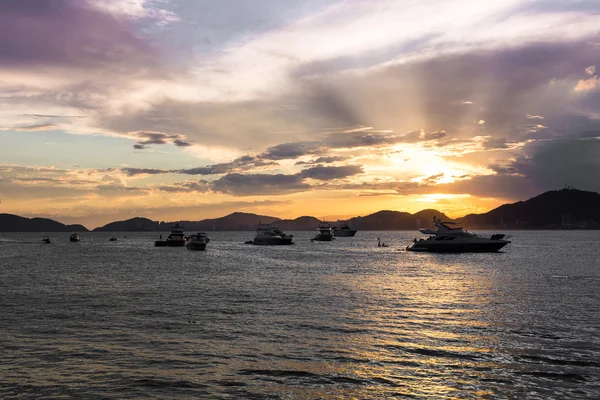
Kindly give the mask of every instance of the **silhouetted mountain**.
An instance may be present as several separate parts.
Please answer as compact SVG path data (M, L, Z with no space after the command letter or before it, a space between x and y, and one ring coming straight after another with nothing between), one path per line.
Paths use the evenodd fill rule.
M279 220L273 223L273 226L277 227L285 232L290 231L298 231L315 230L321 220L311 216L303 216L292 220L287 219L283 220Z
M501 206L484 214L470 214L457 220L466 228L473 229L559 229L600 228L600 194L572 189L564 189L556 191L550 191L528 200ZM176 221L184 226L185 232L204 231L254 231L259 223L271 224L285 231L315 230L320 221L317 217L303 216L292 220L248 213L236 212L223 217L198 221ZM418 228L433 228L433 216L448 221L449 217L435 209L426 209L413 214L406 212L383 210L370 215L351 218L347 222L351 228L361 230L414 230ZM8 214L0 214L0 231L46 232L61 231L86 232L86 228L80 225L65 225L49 219L37 218L30 219ZM134 218L124 221L112 222L93 231L157 231L168 232L176 222L159 222L144 218Z
M436 210L429 209L423 210L415 214L411 214L407 212L402 212L385 210L363 217L357 217L353 218L348 221L349 226L354 229L365 230L412 230L417 229L419 220L420 222L420 227L433 227L433 216L447 221L451 220L446 215Z
M9 214L0 214L0 232L88 232L88 229L81 225L66 225L51 219L41 218L27 218Z
M198 221L179 221L180 224L184 226L185 231L237 231L256 230L256 227L259 223L268 224L280 219L273 217L253 214L251 213L235 212L223 217ZM173 222L165 222L161 224L161 231L170 231Z
M555 229L559 228L568 229L595 228L600 227L600 194L592 192L570 189L563 189L555 191L549 191L526 201L520 201L516 203L503 205L484 214L470 214L457 220L466 228L489 229L503 228L514 229Z
M93 229L94 232L98 231L109 232L125 231L129 232L140 231L158 231L160 226L159 223L146 218L138 217L123 221L119 221L113 222L98 228Z

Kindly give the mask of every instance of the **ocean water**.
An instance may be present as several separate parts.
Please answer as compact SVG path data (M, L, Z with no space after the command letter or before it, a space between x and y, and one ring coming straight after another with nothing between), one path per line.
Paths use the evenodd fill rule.
M416 232L359 232L355 238L340 238L330 243L308 241L313 232L297 232L295 246L261 247L242 244L253 237L253 232L213 232L206 252L194 252L181 248L154 248L155 233L117 233L118 241L109 242L110 233L83 233L81 243L69 243L67 234L50 234L52 245L39 244L41 234L0 233L0 398L51 398L122 399L131 398L282 399L381 399L385 398L600 399L600 231L513 231L512 246L498 254L428 254L403 251ZM390 245L387 249L376 247L377 236Z

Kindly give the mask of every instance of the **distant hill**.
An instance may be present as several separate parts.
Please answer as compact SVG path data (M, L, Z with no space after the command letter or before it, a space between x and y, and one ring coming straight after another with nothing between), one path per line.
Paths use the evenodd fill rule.
M456 220L466 228L471 229L600 229L600 194L572 189L564 189L544 193L526 201L503 205L484 214L470 214ZM235 212L224 217L194 221L159 222L144 218L134 218L124 221L112 222L93 231L161 231L166 232L177 222L183 225L186 232L211 231L253 231L259 223L271 224L285 231L296 231L315 230L320 221L317 217L304 216L293 219L286 219L249 213ZM351 218L346 221L351 228L361 230L414 230L418 228L433 228L433 216L447 221L451 219L444 214L434 209L426 209L413 214L406 212L384 210L365 216ZM37 218L30 219L8 214L0 214L0 231L9 232L87 232L86 228L80 225L65 225L49 219Z
M181 224L186 232L201 231L254 231L259 223L270 224L285 231L314 231L321 221L317 218L310 216L304 216L293 219L280 219L276 217L236 212L223 217L198 221L155 222L145 218L135 218L124 221L113 222L93 230L98 231L169 231L175 223ZM417 228L417 220L421 220L422 227L432 227L433 216L447 220L450 219L438 210L423 210L416 214L394 211L382 211L363 217L356 217L347 221L351 228L362 230L411 230Z
M160 224L159 223L146 218L137 217L127 220L123 221L119 221L113 222L98 228L93 229L94 232L98 231L105 232L113 232L124 231L128 232L145 231L159 231Z
M212 219L207 219L199 221L186 221L158 222L143 218L135 218L124 221L114 222L97 228L93 231L111 231L115 232L120 231L170 231L172 226L177 223L183 226L186 232L199 231L236 231L255 230L258 223L271 223L280 219L268 216L264 216L248 213L236 212L223 217Z
M315 230L321 221L315 217L309 216L302 216L295 219L291 220L290 219L280 220L273 222L273 226L277 227L283 231L300 231Z
M349 226L354 229L365 230L413 230L417 229L418 220L422 227L433 228L433 216L447 221L452 220L444 214L436 210L431 209L427 209L414 214L406 212L402 212L386 210L377 212L373 214L363 217L356 217L348 220Z
M88 229L81 225L66 225L51 219L41 218L27 218L9 214L0 214L0 232L88 232Z
M489 229L505 228L514 229L595 229L600 227L600 194L593 192L570 189L564 189L553 191L549 191L528 200L502 206L483 214L470 214L457 220L466 228Z

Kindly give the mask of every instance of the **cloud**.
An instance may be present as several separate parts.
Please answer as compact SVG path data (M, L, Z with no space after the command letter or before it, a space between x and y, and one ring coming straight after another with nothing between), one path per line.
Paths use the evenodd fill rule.
M327 164L328 163L332 163L344 161L349 159L351 157L341 156L321 156L323 157L318 157L317 159L305 161L299 161L294 164L297 165L303 165L318 164L323 163Z
M222 163L201 167L186 169L175 170L171 171L183 174L194 175L214 175L225 174L231 172L255 170L264 167L273 166L277 166L279 163L268 160L263 160L257 157L246 155L237 158L230 162L226 163Z
M127 176L148 175L152 175L165 174L171 172L166 170L150 168L140 168L127 167L119 169Z
M202 193L210 191L211 187L208 181L201 180L197 181L189 181L177 183L170 185L160 185L157 190L175 193L185 193L198 192Z
M91 7L85 1L65 0L44 1L30 0L5 0L0 3L0 64L4 67L41 66L63 66L83 68L98 68L102 67L113 68L116 64L141 66L147 63L153 51L151 47L132 32L124 20Z
M139 131L135 132L129 132L129 135L138 138L142 139L133 145L134 149L144 149L153 144L156 145L161 145L171 143L178 147L184 147L191 146L192 144L183 140L181 135L175 134L169 134L161 132L143 131Z
M594 89L600 85L600 78L597 76L593 76L587 79L585 79L579 80L574 90L579 92L584 91L586 91Z
M211 189L216 192L236 196L271 195L276 195L287 194L307 190L311 186L304 182L302 177L296 174L292 175L278 174L271 175L269 174L244 174L232 173L224 176L212 182Z
M54 124L47 123L45 124L37 124L21 126L9 127L4 127L0 128L0 131L28 131L32 132L37 131L45 131L54 130L58 129L58 126Z
M308 142L298 142L284 143L268 148L265 152L260 155L260 158L271 160L294 159L305 155L316 154L319 150L321 143L318 141L312 141Z
M314 167L313 167L302 170L299 175L304 178L307 178L325 181L344 178L355 175L360 174L364 172L363 167L354 165L338 166L325 166L319 165Z

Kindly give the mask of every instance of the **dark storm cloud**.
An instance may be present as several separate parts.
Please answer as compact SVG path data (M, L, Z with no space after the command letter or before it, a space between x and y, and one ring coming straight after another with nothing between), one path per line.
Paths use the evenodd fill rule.
M302 170L299 175L304 178L308 178L325 181L344 178L362 173L364 172L362 167L354 165L340 166L325 166L320 165L313 167Z
M565 138L532 144L526 150L530 155L524 159L518 159L510 165L515 168L523 175L534 180L546 190L559 189L568 184L586 190L600 191L600 143L600 139L588 139Z
M134 35L125 22L111 15L92 8L85 1L75 0L2 0L0 4L0 65L12 67L48 65L71 66L88 68L126 64L142 65L147 63L152 50L145 42Z
M518 200L532 197L544 191L562 189L566 184L582 190L600 191L600 155L600 139L583 139L574 137L541 141L528 144L523 149L524 155L502 165L494 164L487 166L497 174L479 176L453 183L438 185L435 189L447 193L467 193L473 195L495 197Z
M235 173L228 174L212 182L211 188L214 192L238 196L269 195L287 194L307 190L311 186L303 182L303 178L297 174L293 175L277 174L273 175L267 174L242 174Z

